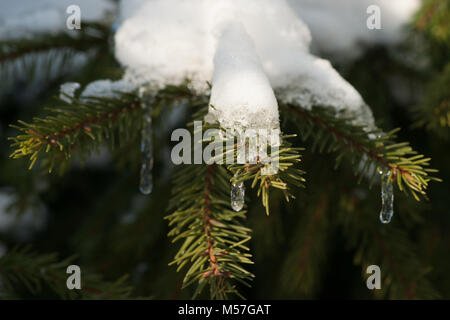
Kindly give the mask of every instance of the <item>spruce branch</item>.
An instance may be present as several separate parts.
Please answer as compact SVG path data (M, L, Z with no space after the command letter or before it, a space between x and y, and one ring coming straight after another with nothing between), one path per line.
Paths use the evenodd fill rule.
M395 143L397 128L385 134L379 129L369 132L364 127L352 124L352 118L343 116L327 108L315 106L310 111L293 104L282 104L281 108L285 113L285 119L293 121L298 127L304 140L309 138L313 139L312 150L316 150L337 153L336 169L345 155L355 167L355 174L359 175L358 183L362 180L365 175L369 174L370 187L373 183L377 172L374 168L386 168L391 171L391 183L395 182L400 190L412 195L418 202L422 196L426 198L426 191L429 181L442 181L428 174L437 172L437 170L428 168L430 159L419 154L410 147L408 142Z
M29 157L30 161L30 169L41 159L41 165L50 172L57 166L62 170L66 168L76 151L83 159L94 151L99 149L104 140L109 140L111 148L115 148L116 142L120 145L136 137L141 125L141 113L140 102L134 93L118 93L118 98L91 97L87 100L81 101L75 98L69 103L60 100L60 105L51 109L51 114L44 118L34 118L32 124L20 121L18 126L10 125L23 133L23 134L8 139L13 141L12 145L15 149L11 156L13 158Z
M171 228L169 235L174 237L173 241L184 240L183 244L171 264L178 264L177 272L186 265L190 265L183 282L183 288L197 281L198 285L194 298L200 294L205 286L209 283L211 298L225 299L231 294L242 297L230 280L234 280L248 286L254 275L243 269L242 264L252 263L245 243L250 240L250 230L242 225L240 221L245 218L245 210L237 212L230 210L230 188L232 184L252 180L254 188L258 184L258 196L262 196L262 200L268 215L269 211L269 188L276 188L282 190L287 201L295 196L290 192L293 186L303 186L303 171L297 168L300 158L299 152L302 148L294 148L287 140L295 136L281 135L281 145L267 154L268 161L263 162L258 158L255 164L227 164L228 153L233 152L233 163L237 163L238 147L234 137L229 137L219 123L207 123L201 128L205 131L212 128L222 131L222 137L217 141L201 140L203 146L218 144L230 146L228 139L233 139L230 150L215 155L210 161L215 164L205 165L185 166L176 174L169 209L172 213L166 217ZM193 119L203 119L207 111L206 99L194 114ZM276 163L278 170L272 174L262 175L262 169L268 169L267 173L271 173L271 166ZM251 142L242 141L246 146ZM187 125L192 126L193 121ZM234 173L233 178L229 173Z
M110 36L110 27L96 23L85 23L82 29L71 33L66 32L37 34L32 37L22 38L15 38L3 40L0 44L0 79L3 86L12 83L17 79L26 78L28 83L37 73L40 77L44 76L48 78L52 77L55 73L60 74L65 71L74 71L69 69L73 66L72 59L77 54L82 53L86 53L87 57L91 57L93 52L100 50L106 51L109 45L108 40Z
M425 34L429 38L436 42L448 47L448 45L450 38L450 29L448 25L450 8L450 4L448 1L436 0L424 0L422 5L415 18L413 24L414 29Z
M428 130L431 130L440 136L445 138L449 138L450 120L450 96L449 92L450 82L450 63L448 63L442 71L442 73L433 78L427 86L424 96L420 104L416 108L416 121L413 126L416 127L424 127Z
M55 34L51 33L47 34L39 34L29 38L9 39L3 40L0 46L0 65L15 59L17 59L29 54L44 52L54 49L65 49L77 51L87 51L92 48L98 47L103 45L107 45L107 41L109 33L110 32L108 27L97 23L85 23L81 29L73 33L63 32Z
M126 93L120 92L111 92L115 97L86 97L82 100L65 95L71 102L58 99L58 104L47 109L50 115L39 118L34 118L32 123L27 123L19 120L17 125L9 125L23 133L15 137L9 137L13 142L10 147L16 148L10 157L15 159L24 157L28 157L30 161L29 170L40 160L41 166L51 173L56 166L62 174L77 154L83 162L94 152L99 150L102 145L109 146L111 151L118 147L122 148L135 141L140 135L142 112L140 99L135 92ZM173 102L185 99L189 100L189 106L196 107L205 104L205 95L196 95L188 88L187 83L179 86L173 86L169 85L159 90L155 90L152 102L152 118L158 119L163 109L172 108Z
M241 264L251 264L251 254L245 252L250 249L244 244L250 240L250 229L243 226L241 221L245 218L245 211L235 212L229 209L229 173L223 166L215 165L194 165L181 168L175 178L169 209L172 213L167 216L171 230L168 235L173 237L173 242L183 240L183 243L171 264L177 264L177 272L185 266L189 266L183 282L183 288L197 282L198 286L194 294L194 298L199 295L208 283L210 287L211 299L225 299L231 294L241 296L232 282L236 281L248 286L248 282L253 279L253 274L244 269Z
M281 292L289 293L292 296L301 298L314 296L320 286L321 272L327 260L327 252L332 229L330 219L328 212L330 207L334 208L330 200L331 189L327 185L325 189L322 185L319 192L310 192L307 208L298 207L298 203L294 202L293 212L302 212L295 227L292 236L286 249L287 254L285 260L281 263L280 274L281 274L279 286Z
M201 294L205 287L209 284L210 298L215 299L227 299L230 295L243 298L236 286L236 282L248 286L254 275L243 268L243 264L252 264L251 255L248 248L245 244L251 239L251 230L241 223L246 217L246 211L242 210L238 212L232 211L229 206L230 172L222 165L214 164L184 165L180 167L175 175L172 193L168 208L170 214L165 217L169 222L171 229L168 235L173 237L172 242L184 241L170 265L176 264L179 272L184 266L189 266L183 281L183 289L192 284L197 283L193 298ZM197 110L193 113L193 119L203 119L207 112L207 100L201 97L193 102ZM219 128L217 124L204 124L201 129ZM193 121L187 124L193 128ZM202 142L205 147L210 142ZM215 156L222 157L225 155L221 154Z
M0 288L0 295L5 295L11 297L17 294L16 290L24 286L31 295L38 295L46 286L63 299L123 299L128 298L131 292L131 288L126 283L127 279L126 275L114 282L104 281L99 275L87 272L82 268L82 285L80 290L69 290L66 285L67 276L66 268L73 263L75 256L59 261L57 254L38 254L32 251L30 247L26 246L21 248L17 247L8 252L0 258L0 275L2 282Z
M388 297L392 299L437 299L439 295L428 280L427 275L431 270L431 266L424 265L417 255L415 246L410 240L402 227L392 223L386 228L374 223L370 217L373 213L372 206L363 205L358 197L344 191L340 196L338 203L338 223L342 226L347 237L348 246L355 250L354 263L362 266L362 276L366 278L366 267L373 264L379 265L382 273L382 282L381 289L373 293L380 297Z
M289 199L296 199L291 191L292 187L304 187L305 179L302 177L305 172L297 167L301 160L300 151L305 149L293 147L289 140L297 135L281 135L281 143L278 151L268 154L269 161L265 164L258 157L255 164L237 164L229 165L228 168L233 174L231 181L233 184L252 180L251 188L257 188L257 195L261 197L262 203L266 210L268 216L270 212L269 203L269 194L271 188L280 189L283 193L286 201L289 202ZM273 164L278 157L277 163L278 171L273 174L263 174L262 170L266 169L269 173L273 168ZM234 152L235 162L237 162L237 152L238 146L236 146Z

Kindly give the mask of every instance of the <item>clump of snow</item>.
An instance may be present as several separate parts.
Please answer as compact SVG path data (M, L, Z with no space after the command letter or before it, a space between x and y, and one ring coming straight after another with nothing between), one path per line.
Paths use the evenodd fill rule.
M91 97L101 97L114 98L118 96L118 92L124 92L122 93L131 92L135 90L135 86L129 82L125 80L112 81L108 79L99 80L89 83L83 91L80 97L81 100L87 100Z
M66 26L66 19L70 16L66 12L67 7L71 5L79 5L81 13L81 27L84 22L101 21L107 12L112 12L115 7L113 2L108 0L98 0L94 1L90 0L22 0L18 1L12 0L2 0L0 3L0 38L7 38L30 37L35 34L40 32L57 33L65 30L69 31Z
M374 121L372 113L370 109L363 100L359 93L345 80L339 74L332 66L329 61L319 58L307 53L292 51L285 51L286 57L271 63L266 69L273 83L277 89L277 96L283 101L289 103L295 103L306 109L310 109L314 106L320 106L332 108L337 112L343 112L342 115L355 117L354 124L366 126L370 129L374 129Z
M272 127L278 127L278 106L275 96L250 38L241 23L233 22L222 26L223 30L219 39L216 53L214 59L214 70L210 102L210 115L219 120L223 128Z
M319 0L143 0L121 0L119 4L118 29L115 39L116 57L127 69L124 81L132 87L148 84L160 87L170 84L180 84L189 78L194 88L205 94L208 90L207 82L213 82L211 105L223 101L230 105L223 110L235 110L234 104L241 104L240 112L230 112L230 120L246 124L245 114L256 114L266 107L274 90L280 100L295 102L306 108L318 104L357 115L360 119L359 123L372 127L373 119L370 111L359 94L336 72L328 61L318 58L310 53L310 43L314 52L325 52L348 58L356 57L361 51L361 44L383 43L391 45L402 38L401 30L420 4L421 0L343 0L339 1ZM15 1L0 1L0 38L31 36L38 32L58 32L66 29L67 7L73 3L81 7L81 21L97 21L105 17L105 13L114 10L114 2L107 0L29 0ZM238 50L239 43L224 45L227 39L223 34L223 24L242 24L242 34L246 34L254 47L253 55L259 59L251 68L260 75L257 81L250 85L244 68L233 75L233 84L246 83L241 86L226 83L218 80L221 73L225 79L232 76L218 70L225 70L226 61L219 58L243 53ZM368 16L366 10L369 5L378 5L381 10L381 30L368 30L366 23ZM108 95L110 82L86 88L84 95ZM277 117L270 114L269 124ZM267 79L273 89L266 85ZM229 100L217 99L222 96Z
M358 124L373 126L373 118L370 110L356 90L336 72L329 62L311 55L309 51L311 36L308 28L285 0L217 0L213 1L197 0L182 1L168 0L145 1L136 1L140 7L130 10L131 16L124 20L115 37L116 58L128 69L127 77L134 79L137 86L149 83L158 86L169 84L180 84L187 78L191 79L194 87L200 91L206 92L204 84L212 81L210 116L214 116L224 125L236 124L253 126L273 124L278 118L272 87L281 101L294 102L305 108L319 105L345 111L359 117Z
M80 84L76 82L67 82L60 85L60 99L68 103L71 103L71 99L68 97L74 97L76 91L80 88Z
M81 26L83 30L85 22L104 21L105 16L114 10L115 6L111 0L99 0L95 1L87 0L0 0L0 41L22 38L32 38L39 34L44 33L54 34L64 32L74 36L78 35L80 30L67 30L66 20L70 16L65 10L71 5L79 5L81 13ZM27 100L31 99L42 90L44 80L47 83L59 76L66 75L69 71L72 75L75 70L81 70L85 63L92 55L93 51L72 53L69 58L61 52L68 52L64 49L33 52L2 66L0 74L0 82L6 84L0 88L0 94L15 87L17 79L26 79L27 86L21 88L20 99ZM33 70L33 80L29 79L28 71Z
M340 60L348 60L358 57L362 52L365 46L375 44L382 44L391 45L403 39L405 35L403 29L421 4L421 0L341 0L337 1L323 0L286 0L299 17L308 25L313 38L312 47L314 52L325 52ZM366 23L368 16L367 9L371 4L380 7L381 17L381 30L368 30Z
M141 2L139 9L131 10L133 2L129 1L128 12L135 12L123 22L116 34L115 39L116 44L115 49L116 58L125 66L130 67L130 72L137 81L142 83L150 82L156 85L163 85L167 83L180 84L187 78L201 82L204 87L205 79L210 81L212 73L212 59L214 52L207 49L207 30L205 21L207 13L204 9L203 0L180 1L170 0Z

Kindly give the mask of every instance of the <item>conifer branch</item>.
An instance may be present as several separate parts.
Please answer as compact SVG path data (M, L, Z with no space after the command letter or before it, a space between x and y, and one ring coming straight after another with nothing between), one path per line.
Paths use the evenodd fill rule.
M108 138L112 149L117 141L121 145L137 136L141 123L141 112L140 103L136 95L129 93L122 93L116 98L100 98L92 97L88 100L82 101L74 98L71 104L60 100L61 106L51 109L51 115L44 118L34 118L31 124L19 120L19 126L13 125L11 126L24 133L10 139L15 150L11 155L12 158L28 157L30 161L30 170L40 158L44 168L51 172L55 166L59 166L63 171L73 157L74 149L82 158L89 155L92 151L99 150L101 143Z
M297 135L283 135L280 137L282 142L277 153L273 152L267 156L271 159L265 164L258 158L255 164L234 164L227 167L233 174L231 181L233 184L250 180L252 181L251 188L257 188L257 195L261 197L262 203L266 210L268 216L270 212L269 203L270 188L278 189L282 191L287 202L291 199L296 199L291 191L292 187L304 187L305 179L302 177L305 172L297 167L302 158L299 152L304 148L294 148L287 140ZM278 159L278 169L277 173L264 175L261 171L265 169L268 171L273 170L272 165L277 157ZM235 161L237 157L237 145L234 151Z
M107 51L109 45L108 40L110 36L110 30L107 26L96 23L85 23L82 29L70 33L63 31L57 34L51 33L37 34L32 37L5 39L0 44L0 87L7 87L12 83L19 79L26 79L27 83L31 83L34 80L47 81L54 78L57 75L73 72L74 62L74 58L77 54L84 53L88 59L92 57L95 52L103 51Z
M94 47L98 47L107 44L109 29L108 27L97 23L84 23L83 28L73 33L63 32L56 34L40 34L29 38L9 39L3 40L0 46L0 66L8 62L25 56L25 55L48 51L51 50L60 50L62 49L78 51L86 51Z
M194 294L194 298L201 293L207 283L210 287L211 298L226 299L230 293L241 297L234 284L228 280L235 280L247 286L254 275L242 268L242 264L251 263L250 254L243 252L250 249L244 245L249 239L251 230L241 225L239 221L245 217L245 210L237 212L230 210L230 188L232 184L252 180L252 188L259 184L257 196L261 196L268 215L269 211L269 191L270 187L282 190L287 201L294 197L290 191L293 186L303 187L303 171L296 167L300 161L299 148L292 147L288 140L296 135L281 135L281 144L277 151L266 152L268 158L264 163L258 158L256 164L236 164L226 165L228 152L233 152L233 163L237 163L238 147L234 138L224 134L220 141L202 141L203 145L216 144L229 145L227 139L233 139L232 149L215 155L211 161L217 164L186 166L177 172L169 209L174 212L167 216L171 230L168 235L175 237L173 241L185 240L172 263L178 265L178 271L187 264L191 265L183 281L183 288L198 281L198 287ZM207 111L205 102L193 115L193 119L203 119ZM226 132L218 123L212 124L206 123L202 129L206 130L212 128ZM268 169L267 173L274 169L269 167L276 163L278 170L272 174L262 175L262 169ZM229 173L235 173L232 178ZM244 140L243 144L250 144Z
M450 4L448 1L436 0L425 0L422 4L421 8L416 15L413 26L416 30L425 34L432 41L440 44L448 49L448 42L450 38L450 30L448 26L448 21L450 9Z
M124 299L128 298L131 292L131 287L126 285L127 276L125 276L114 282L103 281L100 276L82 270L82 284L80 290L68 290L66 283L67 277L66 268L73 263L75 257L71 257L58 262L58 254L46 254L40 255L31 251L30 247L15 248L1 257L0 258L0 274L2 281L0 288L0 296L7 293L11 299L17 288L25 287L31 295L37 295L42 292L44 288L49 288L62 299Z
M14 142L10 145L15 149L10 157L15 159L24 157L28 157L30 161L29 170L40 161L40 166L51 172L57 167L61 174L75 157L79 156L83 162L94 152L99 152L101 146L106 144L112 151L117 146L122 147L140 137L142 110L139 97L135 93L111 92L114 97L85 97L81 99L65 95L71 102L58 99L58 105L48 108L50 115L39 118L34 118L32 123L27 123L19 120L17 125L9 125L23 133L15 137L9 137ZM162 110L171 107L176 100L187 99L190 107L196 107L204 105L207 97L203 95L195 95L186 85L174 86L169 85L162 89L155 91L151 116L157 120Z
M177 264L177 272L185 266L189 266L183 282L183 288L197 282L198 286L194 294L194 298L200 294L206 285L210 284L211 299L225 299L231 294L241 296L232 282L238 282L248 286L254 275L245 270L241 265L252 263L250 254L245 252L250 249L244 245L250 238L250 229L243 226L241 222L245 217L245 211L235 212L229 209L229 174L224 167L217 165L197 165L181 167L175 178L169 209L172 213L167 216L171 230L168 235L174 237L173 242L183 240L182 245L171 264Z
M382 282L381 289L373 293L380 297L389 297L393 299L432 299L440 297L427 279L427 274L431 270L430 266L423 266L415 251L414 244L410 241L402 228L394 224L390 224L387 229L373 223L369 216L373 214L373 206L362 205L357 197L344 192L340 197L339 205L338 223L343 227L347 237L348 245L355 250L354 262L362 267L363 277L366 277L365 271L367 266L377 264L382 271Z
M438 170L426 168L429 164L430 158L426 158L413 150L407 142L401 143L395 143L397 129L385 134L380 130L366 131L363 127L352 124L353 119L334 112L327 108L317 107L307 110L292 104L282 104L281 108L286 112L286 120L292 120L298 127L304 140L310 137L313 139L313 150L337 152L336 168L340 164L344 156L350 159L355 168L355 173L359 176L358 183L368 173L371 186L377 173L376 168L386 168L391 171L391 182L395 182L400 190L410 194L419 201L419 196L426 197L426 190L430 180L442 181L436 177L428 176Z
M329 187L321 187L319 192L310 192L308 201L309 205L302 209L294 207L295 212L303 211L299 218L286 251L288 252L280 270L281 275L279 286L282 292L288 293L294 297L302 298L314 296L320 286L320 276L327 259L327 248L329 244L330 234L330 217L327 212L331 206L330 195L332 193Z
M443 138L449 138L450 120L450 95L449 91L450 83L450 64L449 62L442 71L442 73L435 77L427 86L426 92L421 102L417 108L416 106L416 121L413 126L416 127L424 127L429 130L431 130Z

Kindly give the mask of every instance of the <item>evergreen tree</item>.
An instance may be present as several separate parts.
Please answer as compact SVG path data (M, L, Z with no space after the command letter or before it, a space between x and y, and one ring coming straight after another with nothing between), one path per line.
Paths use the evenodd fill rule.
M354 298L426 299L450 297L449 250L448 184L429 182L447 180L450 173L448 144L450 121L449 97L450 71L450 5L448 1L425 0L409 26L409 38L394 52L383 45L368 47L361 56L350 64L336 64L339 71L362 95L381 124L369 130L354 117L318 104L308 109L297 103L278 99L282 136L278 153L279 171L271 175L260 174L265 164L174 164L169 160L172 130L185 126L194 133L193 121L202 121L208 111L210 96L194 91L189 80L181 85L168 85L155 91L141 90L115 91L109 95L81 95L77 84L84 88L97 79L120 80L124 72L115 58L112 43L114 28L109 18L101 23L86 23L75 33L43 33L38 36L0 41L0 91L1 133L4 142L8 136L11 144L1 146L0 183L5 204L1 219L16 219L0 230L0 275L0 296L4 298L65 298L114 299L148 297L160 299L199 298L225 299L239 297L250 299L343 297ZM66 268L72 264L82 267L82 290L68 290ZM382 276L381 290L369 291L366 287L368 265L379 265ZM385 222L389 222L391 213L387 205L393 188L395 193L394 216L389 224L380 224L381 187L384 193ZM244 209L235 211L230 204L230 190L238 194L246 186ZM412 98L406 101L397 97L393 79L398 80ZM399 57L398 53L427 60L426 66L412 64ZM202 125L203 132L210 128L224 129L217 122ZM86 60L81 68L72 62L80 55ZM203 149L218 141L202 141ZM59 90L62 83L73 90ZM215 154L217 160L227 154Z

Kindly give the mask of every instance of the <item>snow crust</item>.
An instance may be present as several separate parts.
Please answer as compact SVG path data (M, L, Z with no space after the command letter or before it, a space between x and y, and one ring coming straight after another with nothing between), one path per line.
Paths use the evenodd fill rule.
M80 97L81 100L89 99L89 97L102 97L113 98L118 96L118 92L132 92L136 88L129 82L124 80L112 81L108 79L102 79L104 80L99 80L89 83L83 91Z
M372 113L356 90L336 72L328 61L314 56L310 52L322 52L346 59L351 59L359 55L365 44L392 44L402 39L402 29L420 5L420 0L222 0L120 0L117 24L119 28L115 38L116 57L127 69L123 82L117 86L127 91L145 84L162 87L168 84L179 84L190 78L192 87L202 93L208 93L207 82L212 82L211 103L216 109L210 108L210 114L228 125L235 123L241 126L270 125L278 122L277 106L273 91L282 102L295 102L306 108L321 105L357 115L359 124L373 126ZM1 0L0 5L0 39L28 36L41 32L59 32L66 29L67 7L73 4L80 5L82 21L97 21L104 18L107 11L114 11L114 2L106 0ZM87 87L83 95L97 95L111 96L111 90L118 90L113 83L102 80ZM381 8L382 30L369 30L366 25L368 15L366 11L369 5L377 5Z
M104 18L107 12L111 12L115 9L114 2L107 0L20 0L0 0L0 39L24 37L31 37L35 34L44 32L57 33L65 30L69 31L66 26L66 19L70 16L66 12L67 7L71 5L79 5L81 13L81 23L93 21L98 21Z
M321 59L309 53L311 36L308 28L285 0L217 0L213 1L197 0L184 1L168 0L135 1L139 6L130 17L124 20L116 35L116 57L128 70L128 77L138 86L147 83L156 86L183 83L187 77L192 80L192 86L200 92L206 92L204 84L208 81L212 81L210 108L210 116L218 119L222 126L257 127L268 127L278 123L277 103L272 90L275 90L282 101L297 103L306 109L318 105L346 111L358 116L359 124L373 126L373 118L370 110L356 90L335 71L329 61Z
M421 4L421 0L341 0L337 1L327 0L286 0L298 16L308 25L312 35L312 47L314 52L324 52L343 62L356 58L362 53L365 46L377 44L392 45L402 40L405 36L404 28ZM366 26L366 22L369 15L366 10L371 5L379 6L381 13L381 30L369 30Z
M156 86L162 86L168 83L181 84L187 77L196 82L197 87L206 89L205 82L211 80L213 67L212 60L214 53L213 48L208 48L206 20L206 10L202 0L178 1L174 0L143 1L138 9L132 10L132 5L140 1L123 1L122 7L127 7L129 12L135 12L131 16L124 20L115 36L115 56L124 66L129 67L128 78L135 80L137 85L149 82Z
M226 128L232 128L236 127L245 128L252 127L275 128L279 127L278 106L274 93L250 38L241 23L231 22L223 26L214 60L214 70L210 102L210 116L220 121L222 126Z
M80 84L76 82L67 82L60 85L60 99L68 103L71 103L71 99L69 97L73 98L75 94L76 91L80 88Z

